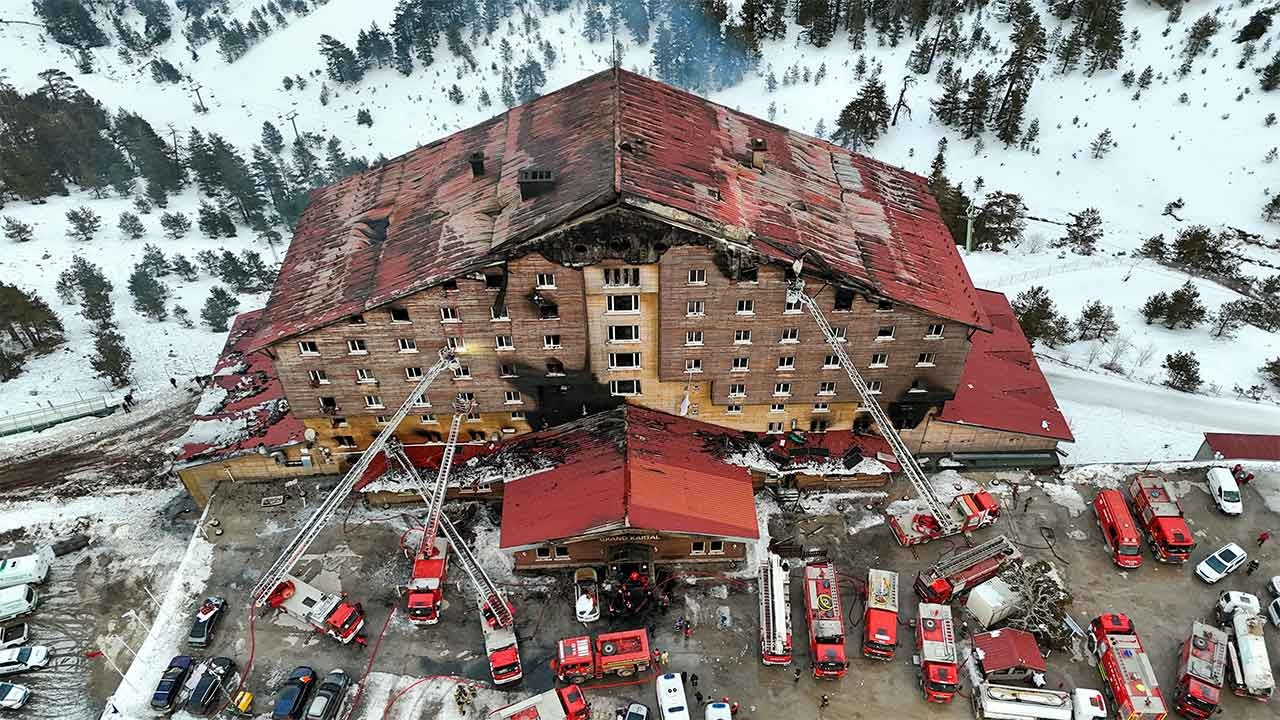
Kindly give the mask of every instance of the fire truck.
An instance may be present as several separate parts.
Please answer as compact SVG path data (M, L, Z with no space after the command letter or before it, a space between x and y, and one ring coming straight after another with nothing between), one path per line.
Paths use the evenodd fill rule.
M1091 620L1087 637L1088 650L1096 657L1098 672L1104 683L1104 687L1116 709L1116 716L1121 720L1163 720L1168 712L1158 685L1153 667L1130 619L1123 614L1106 614Z
M910 511L888 517L888 523L900 545L906 547L925 543L941 537L974 531L998 521L1000 509L998 501L986 489L973 493L966 493L955 496L945 510L951 521L949 528L945 530L937 515L914 508Z
M283 611L295 618L306 622L315 629L345 644L354 640L365 623L363 609L360 603L349 603L342 594L326 593L295 577L290 577L278 584L267 598L266 603L269 607Z
M926 700L930 702L949 703L958 689L959 684L956 642L950 606L928 603L920 603L916 628L916 639L919 662L919 682Z
M845 650L845 637L842 606L838 589L838 577L833 563L829 561L815 561L807 564L804 569L804 591L810 655L815 678L840 678L845 675L848 667Z
M762 564L759 576L761 652L762 662L767 665L787 665L791 663L793 647L789 593L789 570L778 555L769 552L767 562Z
M553 670L561 681L579 684L608 675L627 677L649 670L651 657L647 630L641 629L599 634L593 643L590 636L578 636L560 640L556 659L552 661Z
M1131 481L1128 488L1137 522L1158 561L1179 564L1186 563L1195 547L1194 537L1184 518L1183 509L1168 489L1163 474L1154 472L1143 472L1137 474Z
M1228 677L1230 689L1237 695L1264 702L1268 702L1274 692L1275 684L1264 636L1266 621L1262 616L1238 609L1233 615L1229 626L1228 659L1229 672Z
M1183 645L1177 673L1178 680L1173 699L1173 708L1186 718L1206 719L1213 715L1220 701L1226 670L1228 639L1226 633L1215 627L1196 621L1193 625L1190 635Z
M930 603L947 603L953 597L978 584L995 577L1006 564L1020 560L1023 555L1007 536L1001 535L982 544L945 557L918 573L914 587L921 599Z
M523 675L513 623L513 608L503 597L477 597L477 603L482 619L481 625L486 653L495 685L507 684L521 679Z
M487 717L491 720L590 720L590 706L584 698L581 688L576 685L569 685L562 688L547 691L526 699L500 708L490 713Z
M874 568L869 570L867 588L866 607L863 625L865 629L862 646L864 656L872 659L888 661L894 659L897 643L898 602L898 573Z

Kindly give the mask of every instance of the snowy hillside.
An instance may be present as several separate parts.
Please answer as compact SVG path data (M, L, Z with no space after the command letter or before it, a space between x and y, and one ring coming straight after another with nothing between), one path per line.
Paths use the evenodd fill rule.
M1091 260L1047 246L1064 228L1035 219L1027 224L1027 241L1002 253L976 252L966 258L977 284L1014 295L1032 285L1043 285L1070 319L1093 298L1112 306L1129 347L1115 364L1139 382L1161 382L1161 360L1173 350L1195 349L1208 394L1232 395L1232 387L1264 384L1256 368L1280 353L1279 337L1246 325L1233 340L1211 338L1207 326L1175 331L1144 323L1138 309L1150 293L1175 289L1187 275L1131 256L1145 237L1197 223L1219 230L1232 227L1275 240L1280 225L1264 222L1259 211L1270 193L1280 192L1280 163L1266 160L1268 150L1280 144L1280 126L1263 124L1266 114L1280 110L1280 94L1260 92L1254 71L1236 69L1242 47L1231 39L1259 8L1257 3L1187 6L1174 24L1158 6L1132 2L1125 9L1124 57L1114 71L1055 73L1053 56L1041 67L1025 115L1041 127L1034 151L1006 148L988 130L977 144L931 119L930 100L942 94L936 73L917 76L906 68L914 37L889 48L868 31L865 49L853 50L843 30L821 50L799 39L799 28L789 24L785 40L765 42L759 68L736 85L709 95L721 103L774 121L805 132L833 128L841 111L864 83L855 70L860 56L880 73L891 105L910 75L906 112L867 153L927 176L939 138L948 137L947 175L971 192L980 177L983 189L1020 193L1032 217L1062 223L1089 206L1100 210L1105 234ZM609 40L589 44L583 35L585 4L574 1L566 12L544 13L532 1L526 6L539 27L526 34L520 9L492 35L467 35L479 69L473 71L440 42L433 64L404 77L391 68L370 69L356 85L338 85L326 77L317 39L326 33L354 48L358 32L373 22L389 28L396 3L391 0L329 0L267 35L229 65L209 42L192 54L178 31L155 52L192 79L176 84L157 84L143 65L122 63L114 45L92 49L95 73L80 74L75 51L53 42L30 25L0 24L7 82L26 92L42 86L37 72L57 66L100 102L144 115L154 127L219 133L247 154L268 120L292 140L293 130L340 138L350 154L394 156L501 112L502 39L509 41L516 64L527 54L543 60L542 40L551 43L557 60L545 65L545 93L609 66ZM137 385L147 387L207 370L223 338L207 330L147 321L127 307L126 278L145 241L188 254L223 245L192 233L179 242L162 239L154 226L144 240L117 241L113 220L128 200L94 200L78 193L37 206L10 201L0 212L37 225L37 241L5 247L0 266L6 281L38 290L67 323L67 346L29 363L23 376L0 385L0 408L11 412L36 402L59 401L105 390L86 365L86 323L57 301L52 285L78 246L63 238L63 211L79 203L94 208L108 222L89 252L116 286L117 315L135 356ZM994 7L960 15L962 37L980 20L995 45L956 62L966 77L980 69L995 73L1009 53L1011 25L997 21ZM1176 76L1188 29L1199 16L1216 11L1221 27L1186 77ZM1049 354L1094 369L1110 357L1110 348L1075 342ZM622 66L652 75L651 44L639 44L621 27ZM1260 263L1244 265L1244 274L1266 278L1280 263L1280 251L1237 247ZM177 290L178 300L195 314L214 281L204 277ZM1238 294L1210 280L1194 279L1210 312ZM1155 80L1136 102L1120 76L1153 67ZM769 73L781 79L794 64L807 76L825 64L825 78L766 88ZM1256 67L1274 54L1279 22L1257 41ZM1103 129L1110 129L1117 147L1098 160L1088 146ZM1049 36L1066 35L1071 27L1034 2ZM30 3L10 0L5 18L34 20ZM270 250L245 231L228 248L254 247L270 260ZM257 2L231 0L231 15L247 21ZM174 203L190 212L198 200L191 189ZM1161 212L1179 197L1185 202L1176 219ZM306 89L283 87L284 76L306 78ZM456 82L466 98L458 105L446 96ZM369 110L373 126L357 125L357 110ZM254 307L262 298L241 297L242 308ZM481 89L494 101L481 108ZM140 22L131 8L125 21Z

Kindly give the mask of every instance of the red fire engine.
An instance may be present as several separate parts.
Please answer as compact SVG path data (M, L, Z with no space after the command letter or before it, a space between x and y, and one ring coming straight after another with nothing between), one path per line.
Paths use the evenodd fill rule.
M996 576L1006 563L1020 559L1023 555L1006 536L1001 535L980 545L966 549L943 558L930 567L919 572L915 584L915 590L922 600L932 603L947 603L953 597L978 584Z
M896 515L889 515L888 523L900 545L906 547L926 543L931 540L961 533L967 533L994 523L998 520L1000 509L998 501L986 489L973 493L957 495L945 509L949 523L941 523L936 515L920 508Z
M623 677L628 677L648 670L651 658L647 630L640 629L601 634L596 637L594 644L589 636L580 636L563 639L558 643L558 657L551 662L553 670L561 681L579 684L611 674Z
M815 678L839 678L845 676L848 666L845 650L845 638L842 609L838 589L838 579L834 564L829 561L817 561L806 564L804 571L806 614L809 636L810 654Z
M897 645L898 597L898 573L874 568L869 570L865 615L863 624L865 629L862 646L864 657L880 660L893 660Z
M792 660L793 645L789 593L789 570L778 555L769 552L767 562L762 564L760 571L760 622L762 662L767 665L788 665Z
M959 682L955 638L950 606L927 603L920 603L916 630L917 650L920 661L919 680L925 699L930 702L949 703L958 689Z
M1186 563L1195 547L1194 537L1185 520L1182 508L1169 491L1162 473L1144 472L1136 475L1131 481L1128 488L1137 521L1158 561L1169 563Z
M585 700L581 688L576 685L569 686L548 691L498 709L488 715L489 720L590 720L590 706Z
M1193 625L1190 636L1183 646L1177 674L1178 680L1173 701L1174 709L1187 718L1208 719L1218 707L1225 678L1228 640L1226 633L1219 629L1197 621Z
M343 594L326 593L295 577L287 576L267 597L265 604L306 622L315 629L345 644L356 638L365 621L362 606L358 603L350 603Z
M1087 639L1089 650L1097 659L1098 671L1108 690L1120 720L1163 720L1168 713L1155 676L1155 671L1130 619L1120 614L1108 614L1095 618L1090 624Z

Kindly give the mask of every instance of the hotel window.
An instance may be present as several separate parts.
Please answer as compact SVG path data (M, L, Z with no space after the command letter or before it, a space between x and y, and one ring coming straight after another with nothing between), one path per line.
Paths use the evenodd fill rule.
M507 306L505 304L496 308L492 306L490 308L491 321L509 321L510 319Z
M639 268L629 267L622 268L603 268L604 287L639 287L640 283Z
M784 328L781 332L779 342L785 344L798 343L799 341L798 336L799 328Z
M781 356L779 359L777 369L779 371L793 371L795 368L795 360L794 356Z
M505 275L499 272L495 272L491 273L485 273L485 286L486 290L498 290L503 287Z
M829 354L825 356L823 364L823 369L831 369L840 367L837 355Z
M554 550L555 555L556 559L567 559L570 557L569 548L566 546L556 546Z
M918 355L916 366L919 367L935 367L936 353L932 352L923 352Z
M516 405L523 404L520 391L505 391L504 396L504 405Z
M446 323L453 323L460 322L459 314L456 308L452 306L444 306L440 308L441 320Z
M393 308L389 310L392 323L410 323L411 321L409 312L407 309L399 308Z
M706 553L706 545L705 541L692 541L690 554L695 555L701 555Z
M536 277L536 288L541 289L554 289L556 286L554 273L538 273Z
M791 382L780 382L775 384L773 395L778 397L789 396L791 393Z
M847 342L846 332L846 328L842 327L832 328L833 335L838 342Z
M891 326L880 326L877 332L876 341L890 341L894 339L895 330L895 326L889 325Z
M426 413L419 415L420 423L425 424L434 424L438 423L437 416L433 413Z
M685 359L685 368L684 372L687 374L703 373L702 361L699 357L694 359Z
M833 311L852 311L855 294L853 290L844 288L838 288L835 293Z
M404 371L406 379L411 381L420 380L423 376L423 372L421 367L406 367Z
M365 340L361 339L349 339L347 342L349 354L367 354L367 346Z
M505 378L517 377L516 364L504 363L500 365L500 377Z
M350 426L345 417L338 416L331 418L331 427L337 428L338 427L346 427Z
M544 349L554 349L561 348L561 336L558 334L550 334L548 335L544 335Z
M809 431L816 433L826 432L829 426L829 421L823 418L810 418Z
M357 368L356 373L358 383L376 383L377 381L373 373L373 371L367 368Z
M632 313L639 312L639 296L634 294L624 294L622 295L611 295L607 296L607 311L615 313Z
M700 346L704 344L703 339L703 331L699 330L695 331L686 331L686 339L685 346Z
M723 554L724 550L724 542L720 540L713 540L709 542L709 554Z
M735 333L734 344L751 344L751 330L736 330Z
M391 416L383 415L379 415L374 418L377 425L386 425L390 422Z
M563 363L557 360L552 359L547 361L546 366L547 372L547 376L556 377L565 376L565 371Z
M482 420L480 413L476 410L474 410L465 414L465 422L470 423L481 422ZM485 438L484 434L471 431L469 434L472 441L475 442L483 442Z
M734 383L729 385L729 391L728 393L729 397L746 397L746 387L744 383Z
M442 289L447 292L453 292L458 290L458 283L456 279L450 279L442 282L441 285Z
M365 325L366 323L364 316L360 314L356 314L348 318L348 325Z
M706 273L705 269L690 269L688 272L688 285L706 285Z
M784 314L798 314L802 312L801 304L799 300L791 300L789 299L785 301L784 310Z
M784 403L772 403L770 406L769 412L774 413L781 413L785 412L786 407Z
M888 360L889 356L888 353L879 352L877 353L873 353L869 367L872 368L883 368L888 366Z
M925 339L942 339L944 335L945 325L941 324L930 324Z
M299 350L301 355L314 356L319 356L318 344L314 341L299 341L298 344Z
M869 393L874 394L881 394L882 390L882 380L871 380L866 382L867 384Z
M892 302L885 300L878 300L877 303L877 307L876 312L893 312L893 306Z
M509 414L512 421L522 421L526 419L526 415L524 411L513 411Z
M356 441L354 437L349 435L339 435L334 437L338 445L345 448L352 448L356 447Z
M330 382L325 371L321 369L307 371L309 378L312 385L320 385L329 384Z
M412 338L398 338L398 344L399 352L406 353L416 353L417 351L416 339ZM460 338L458 345L461 345ZM457 347L452 345L451 345L451 347Z
M425 393L422 393L415 396L412 403L414 407L430 407L431 405L429 399Z
M742 356L744 357L734 357L732 363L732 372L747 372L749 369L749 357Z
M632 353L608 353L609 369L620 370L638 369L641 367L640 358L640 353L630 352Z
M499 351L505 351L514 349L513 339L511 335L497 335L495 338L495 349Z
M705 303L701 300L691 300L687 302L687 316L705 316Z
M608 338L610 342L619 343L624 343L637 342L640 340L639 325L610 325L608 328Z
M783 432L783 422L779 421L775 421L767 423L767 433L772 434L779 434Z
M733 415L738 415L742 414L742 404L730 404L726 406L726 414Z
M920 393L927 392L927 388L926 388L921 380L918 379L913 381L907 392L910 393Z
M749 268L744 268L739 271L739 279L741 282L758 283L758 267L753 267Z
M538 306L539 312L539 319L559 319L558 309L558 305L554 303L544 303Z
M453 375L455 379L470 379L471 375L469 365L465 364L461 364L453 369Z
M611 394L615 396L629 396L641 394L640 381L632 379L630 380L610 380L609 385Z
M475 402L475 394L472 392L459 392L456 397L458 401L464 404L470 404Z
M829 402L817 402L813 404L813 412L818 413L829 413Z
M736 313L740 315L750 315L754 314L754 300L750 299L741 299L737 301L736 308Z
M833 381L824 381L819 384L818 395L831 396L836 394L836 383Z
M535 554L536 560L545 561L551 559L551 548L545 547L537 547L535 550L536 556Z
M322 396L318 398L322 410L328 413L331 413L337 410L338 406L336 398L331 396Z
M380 396L374 395L369 395L364 397L366 407L372 409L385 407Z
M446 344L450 349L461 350L465 348L465 342L463 338L459 336L446 336Z

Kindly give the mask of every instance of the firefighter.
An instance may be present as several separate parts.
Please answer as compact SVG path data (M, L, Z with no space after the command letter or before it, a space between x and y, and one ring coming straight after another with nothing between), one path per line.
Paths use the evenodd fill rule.
M829 695L823 694L821 697L820 708L824 708L828 707L830 702Z
M1260 565L1260 561L1256 559L1250 561L1247 567L1246 571L1246 575L1251 575L1257 570Z

